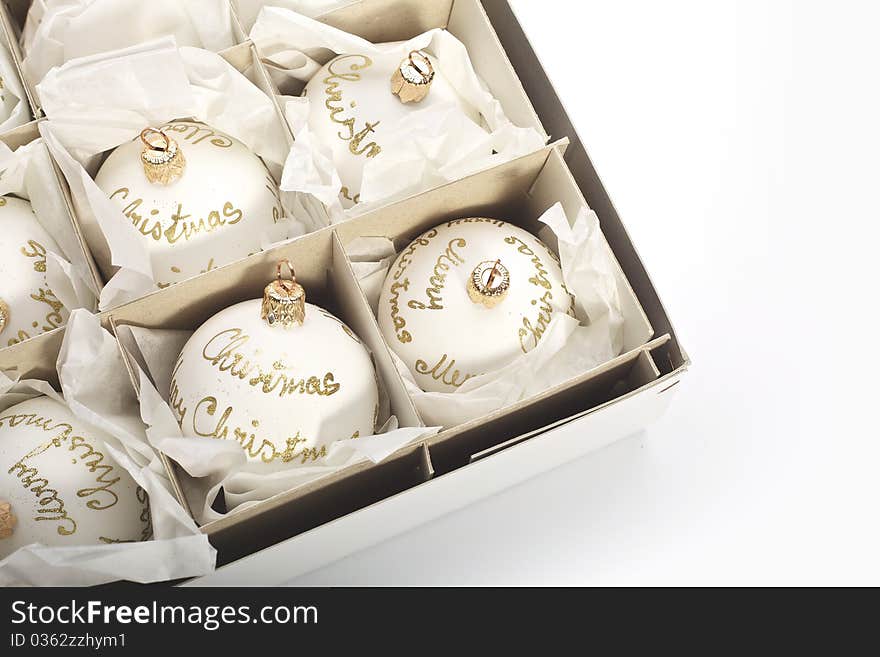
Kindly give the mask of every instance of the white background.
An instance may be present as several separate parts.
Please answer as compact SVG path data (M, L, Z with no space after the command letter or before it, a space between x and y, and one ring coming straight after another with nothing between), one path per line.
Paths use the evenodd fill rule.
M873 2L769 2L512 0L515 10L569 111L694 362L667 416L646 432L409 533L296 580L300 585L537 584L880 584L880 467L878 323L878 221L880 217L880 5Z

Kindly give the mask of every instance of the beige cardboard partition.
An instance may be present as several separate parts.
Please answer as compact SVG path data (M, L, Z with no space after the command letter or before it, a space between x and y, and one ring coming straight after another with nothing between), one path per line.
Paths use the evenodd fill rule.
M8 373L13 372L21 378L28 378L41 379L57 385L57 372L55 366L60 350L64 335L63 327L0 350L0 370Z
M0 2L0 46L8 51L11 61L25 94L24 102L27 104L31 122L22 126L8 131L3 136L5 142L9 138L12 142L22 143L16 135L23 131L26 135L29 125L41 115L30 86L24 78L22 66L22 54L19 42L20 31L6 4Z

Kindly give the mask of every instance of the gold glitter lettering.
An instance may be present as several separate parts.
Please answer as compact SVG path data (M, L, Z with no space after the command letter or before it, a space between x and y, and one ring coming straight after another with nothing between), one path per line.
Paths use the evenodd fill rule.
M33 267L36 272L45 273L47 270L46 260L47 252L46 248L42 245L34 240L28 240L26 246L21 248L21 252L24 256L35 259Z
M332 122L344 127L345 131L339 131L338 135L341 140L349 142L349 151L354 155L364 155L368 158L373 158L380 154L382 148L374 141L364 142L375 130L380 123L365 121L363 130L356 130L356 121L354 117L344 118L345 104L340 82L344 81L353 82L361 81L362 77L357 71L368 68L373 64L371 59L362 55L345 55L333 60L328 66L328 71L330 75L323 79L326 95L325 106L330 112L329 117Z
M425 292L428 299L428 304L415 300L408 301L408 307L415 310L440 310L444 308L441 295L442 291L445 287L447 275L451 268L461 266L465 260L456 252L454 248L464 248L467 244L466 240L458 238L450 241L445 252L439 257L433 270L433 274L428 281L429 285Z
M210 144L219 148L229 148L233 142L229 137L217 133L205 125L197 123L185 122L175 122L171 124L167 124L160 129L170 133L180 133L175 136L192 144L199 144L206 140L210 140Z
M113 466L104 462L105 455L96 449L93 442L81 435L73 435L74 429L69 423L57 422L53 418L32 414L11 414L0 418L0 427L7 426L11 428L30 427L54 435L23 456L8 469L8 474L16 475L25 489L29 490L36 495L38 507L34 521L54 521L58 523L57 533L65 536L74 534L77 529L77 522L68 512L64 501L57 490L50 487L50 482L40 474L36 467L31 466L28 462L53 448L60 448L67 444L67 451L77 453L72 462L84 465L92 475L97 473L95 487L87 487L76 491L79 498L92 498L85 503L88 508L99 511L109 509L118 503L118 493L112 488L122 480ZM144 493L137 498L147 506L146 516L149 521L147 497ZM144 520L144 511L140 517Z
M221 372L226 372L231 376L247 382L251 386L259 388L264 394L276 394L280 397L293 394L327 396L335 394L340 390L341 384L337 383L332 372L325 373L323 377L311 376L298 378L290 374L293 368L279 361L272 364L271 368L265 369L245 357L240 350L250 341L250 337L242 329L233 328L218 333L207 342L202 352L202 357Z
M405 329L407 322L400 314L399 303L400 289L407 291L410 283L407 278L402 282L393 282L390 289L391 293L390 305L391 307L391 315L397 337L400 342L405 344L411 342L413 338L410 332Z
M211 210L206 217L194 218L189 214L185 214L182 204L178 204L177 208L170 217L171 225L164 229L162 222L158 217L160 211L154 208L150 212L150 216L146 217L139 213L144 201L141 197L128 203L122 210L123 215L130 220L137 230L144 236L157 241L165 240L172 245L182 240L188 241L200 233L209 233L227 226L237 225L243 218L243 212L228 201L224 203L221 210ZM117 197L126 202L131 192L127 187L121 187L110 195L111 200Z
M235 409L230 406L217 418L219 403L216 397L206 396L195 407L192 426L195 436L218 439L234 439L240 444L250 458L257 459L267 464L279 460L286 464L298 459L302 464L326 457L327 453L326 446L320 448L299 446L309 441L298 432L295 436L286 438L284 450L278 450L275 443L270 439L258 437L254 431L238 427L233 427L231 437L229 423ZM253 420L251 424L254 430L259 428L259 421ZM203 427L202 418L207 425Z
M439 381L446 385L458 388L471 378L475 376L471 374L463 375L461 371L455 368L456 359L450 359L447 354L443 354L439 361L431 368L425 360L417 360L415 364L415 369L418 374L431 376L434 380Z

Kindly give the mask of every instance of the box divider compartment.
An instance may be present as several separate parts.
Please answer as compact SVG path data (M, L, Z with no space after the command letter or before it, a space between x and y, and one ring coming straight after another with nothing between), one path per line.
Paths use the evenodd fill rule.
M315 20L376 43L405 41L432 29L447 29L467 48L474 69L503 107L508 118L515 124L522 127L533 127L546 138L547 133L527 94L522 86L493 26L478 0L360 0L317 16ZM292 87L281 92L287 94L300 92L291 81ZM247 31L252 29L239 20Z
M385 42L405 40L434 28L447 29L463 43L469 52L474 69L500 103L509 119L517 126L534 128L547 140L548 135L517 75L489 19L478 0L431 1L417 0L362 0L328 12L315 19L319 21L374 42ZM302 90L293 81L281 91L276 83L277 79L270 74L256 49L270 83L269 87L277 94L297 94ZM552 145L564 152L569 142L560 132ZM388 15L394 15L395 21L388 21Z
M242 301L261 297L266 284L273 279L277 262L282 256L298 263L297 272L298 280L309 290L312 301L319 304L326 303L327 264L332 256L332 233L328 230L316 232L296 242L273 250L271 256L264 252L213 271L211 277L200 277L188 280L101 314L102 324L116 336L135 388L139 393L139 380L135 375L135 365L140 368L152 379L149 369L130 333L130 327L181 329L193 330L221 310ZM182 481L188 476L177 464L168 459L162 459L175 492L186 509L192 514ZM168 391L159 389L160 395L167 400Z
M660 376L657 369L653 363L649 351L645 350L640 352L634 361L630 360L623 364L624 368L629 368L629 372L621 382L626 386L618 385L611 387L612 394L619 395L624 391L635 390L652 383ZM541 428L527 432L517 437L497 445L491 446L479 452L472 454L470 458L471 463L493 455L522 443L529 439L571 422L573 418L569 416L549 423Z
M70 187L62 171L52 159L75 225L75 229L82 243L100 290L110 278L97 263L102 262L111 263L111 253L106 238L95 220L89 217L89 212L79 206L71 193ZM292 146L293 136L269 80L268 73L263 65L253 44L249 41L217 53L269 97L287 143ZM280 183L281 169L264 162L276 183ZM109 151L94 157L95 170L108 155ZM191 117L175 117L181 120L185 120ZM89 166L89 172L94 179L94 173Z
M569 383L553 388L543 395L539 407L532 403L498 416L492 422L470 423L457 428L454 432L442 432L429 445L438 476L457 469L472 461L522 442L547 430L548 426L567 423L573 416L612 400L652 383L659 377L646 347L632 351L597 369L574 385ZM656 342L669 341L665 335Z
M333 230L325 229L215 270L209 275L188 280L103 314L104 325L115 332L136 390L137 380L135 363L144 368L146 362L131 339L130 327L194 329L217 312L242 300L259 297L264 287L273 277L276 263L285 257L294 264L298 280L306 287L310 301L328 309L349 325L372 348L383 347L374 318ZM251 541L251 550L265 540L274 542L341 515L430 479L434 470L426 444L419 442L403 448L381 463L362 462L272 497L251 507L204 524L201 529L223 550L224 560L240 555L242 541ZM404 392L393 394L391 410L404 426L418 425L418 417L399 381L385 384L390 391L397 387ZM168 461L168 471L175 491L187 507L186 476L178 465ZM400 377L389 361L385 369Z
M536 233L541 226L538 217L556 203L560 203L570 220L588 206L568 170L559 148L552 148L543 162L525 157L521 163L510 163L376 211L339 226L337 232L344 245L361 236L389 237L400 250L421 233L443 221L471 216L483 216L505 219ZM614 359L537 395L461 425L448 428L428 440L438 472L443 473L461 466L475 453L528 431L538 430L552 418L561 420L587 408L586 404L614 397L614 385L627 380L636 360L647 358L646 347L653 335L653 328L606 241L605 245L616 268L616 274L625 322L623 353ZM668 335L654 342L654 347L669 341ZM548 404L554 404L552 413L547 413Z
M149 369L131 332L129 326L117 324L114 318L108 316L109 329L116 339L116 343L136 394L139 400L141 388L139 371L150 377ZM193 515L189 502L181 486L180 479L185 475L177 464L160 451L159 458L168 477L175 498L189 515Z
M530 190L529 197L533 214L538 215L555 203L560 202L570 220L574 220L580 210L590 207L572 176L561 152L556 150L549 155L547 163ZM635 292L627 279L613 250L603 234L601 238L613 263L623 314L628 319L624 326L624 351L643 345L654 336L654 329Z

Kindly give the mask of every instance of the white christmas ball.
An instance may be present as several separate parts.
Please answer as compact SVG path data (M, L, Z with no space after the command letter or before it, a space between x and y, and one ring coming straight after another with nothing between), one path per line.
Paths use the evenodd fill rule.
M459 95L443 75L442 63L432 56L429 57L436 73L427 97L419 103L404 103L391 92L391 77L401 63L400 53L393 55L368 56L360 54L340 55L326 64L316 73L305 87L304 94L309 100L309 129L322 144L331 149L333 162L339 174L343 187L340 199L344 208L353 207L360 199L364 166L371 159L389 155L387 145L389 134L398 137L399 123L411 113L449 104L456 106L472 121L480 123L479 114L463 103Z
M129 226L146 242L157 283L163 288L260 251L262 238L277 222L283 220L277 185L261 159L239 141L200 123L189 121L174 121L161 128L177 143L186 163L183 173L177 180L167 185L151 182L144 172L141 156L144 145L140 138L119 146L108 156L95 177L96 184L121 208ZM113 274L111 262L99 263L107 278Z
M0 228L3 236L0 240L0 278L3 282L0 292L0 345L8 346L62 326L67 322L69 314L49 287L46 276L47 252L61 253L55 241L36 219L29 202L9 196L0 197Z
M11 535L0 539L0 560L23 546L34 543L55 547L149 540L152 530L148 499L129 474L107 454L105 446L106 434L75 417L65 405L48 397L40 397L20 403L0 414L0 506L10 505L15 521ZM0 537L7 533L1 530L9 525L8 518L0 508Z
M379 326L387 342L407 366L422 389L429 392L454 392L470 378L500 369L534 348L542 338L554 313L573 313L573 300L565 285L557 256L531 233L503 221L485 218L466 218L439 225L420 236L402 251L390 269L382 290L378 310ZM499 301L479 296L474 301L467 284L479 266L483 282L495 271L494 285L506 280L507 292Z
M269 326L261 317L261 300L245 301L219 312L198 329L183 348L173 372L169 399L185 436L236 439L246 451L249 461L269 472L306 464L321 464L330 444L339 440L374 435L378 412L378 388L371 356L358 337L341 321L320 307L306 303L303 326Z

